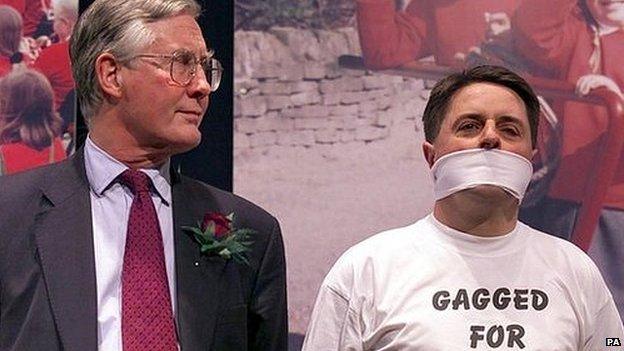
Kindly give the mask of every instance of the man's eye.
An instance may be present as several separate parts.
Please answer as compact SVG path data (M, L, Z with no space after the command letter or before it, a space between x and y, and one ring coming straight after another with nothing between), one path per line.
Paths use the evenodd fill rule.
M502 131L507 134L510 135L516 136L520 135L520 134L519 130L515 127L506 127L502 128Z
M468 123L463 123L460 125L458 129L461 131L469 131L477 129L479 127L476 123L472 122L466 122Z
M193 54L185 52L181 53L176 56L176 61L184 65L188 65L193 63L194 62L194 58Z

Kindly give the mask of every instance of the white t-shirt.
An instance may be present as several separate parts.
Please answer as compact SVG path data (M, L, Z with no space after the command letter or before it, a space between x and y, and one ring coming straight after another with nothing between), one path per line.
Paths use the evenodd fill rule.
M571 243L537 231L521 223L509 234L492 238L483 238L453 230L430 215L412 225L378 234L356 245L343 254L324 280L319 293L303 347L304 351L363 350L455 351L462 350L571 350L606 350L606 338L619 338L618 342L624 342L624 330L612 298L597 268L587 255Z

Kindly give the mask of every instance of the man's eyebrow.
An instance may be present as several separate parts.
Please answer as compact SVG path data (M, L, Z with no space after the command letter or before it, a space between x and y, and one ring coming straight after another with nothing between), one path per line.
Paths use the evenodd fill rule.
M501 123L512 122L521 125L523 125L522 120L519 118L514 116L508 115L504 115L497 118L496 117L497 122L503 122Z

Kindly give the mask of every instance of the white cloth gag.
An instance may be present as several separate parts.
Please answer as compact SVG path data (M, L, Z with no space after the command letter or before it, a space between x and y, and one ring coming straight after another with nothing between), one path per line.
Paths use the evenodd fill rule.
M468 149L450 153L439 158L434 164L431 170L434 178L434 191L435 199L439 200L460 191L473 188L480 185L494 185L502 188L521 202L532 175L532 164L528 159L511 152L495 149Z

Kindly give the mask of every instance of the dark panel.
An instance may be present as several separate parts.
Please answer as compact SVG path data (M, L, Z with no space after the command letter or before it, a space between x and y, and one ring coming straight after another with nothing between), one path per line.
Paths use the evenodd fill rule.
M201 126L202 142L195 150L173 157L173 164L180 169L182 173L228 191L232 191L233 143L233 34L233 24L234 6L232 1L205 0L200 2L204 11L198 21L203 31L209 46L215 48L216 56L224 66L224 76L220 87L217 92L212 94L210 98L210 106ZM79 146L83 144L87 133L83 118L79 111L77 122L77 138ZM89 0L80 0L80 10L83 11L93 1Z

